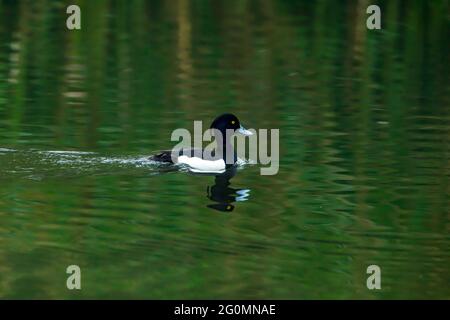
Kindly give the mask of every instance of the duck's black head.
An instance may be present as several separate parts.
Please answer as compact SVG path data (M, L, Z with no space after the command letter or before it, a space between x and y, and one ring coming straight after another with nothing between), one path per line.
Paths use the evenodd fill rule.
M237 156L235 152L233 147L228 138L228 134L227 130L232 130L232 133L238 132L241 134L249 136L254 133L245 129L241 124L239 120L236 116L232 114L227 113L219 116L212 122L210 129L218 130L221 134L222 147L218 149L218 154L214 154L226 160L227 167L232 166L237 160ZM213 135L217 137L214 132ZM229 162L231 158L232 162Z
M234 115L229 113L225 113L217 117L212 123L210 127L212 129L216 129L222 132L222 133L225 137L225 134L227 129L231 129L240 133L244 135L250 135L254 134L250 131L245 129L241 124L238 118Z

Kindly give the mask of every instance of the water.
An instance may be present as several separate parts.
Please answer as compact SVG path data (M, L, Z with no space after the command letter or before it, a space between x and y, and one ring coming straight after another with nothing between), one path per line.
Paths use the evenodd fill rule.
M352 298L384 299L401 298L450 298L449 142L450 138L448 10L448 1L382 1L383 30L368 31L365 27L365 2L237 1L217 2L180 0L176 1L78 1L82 9L82 31L65 30L65 1L0 1L0 298L262 298L291 299ZM146 158L156 150L171 148L170 132L180 127L193 128L193 120L203 120L207 126L218 113L235 112L247 128L280 128L280 170L276 176L260 176L260 165L242 162L232 180L196 175L159 166ZM382 290L369 291L366 286L366 267L374 263L382 267ZM82 291L69 291L66 287L66 266L78 264L82 271Z

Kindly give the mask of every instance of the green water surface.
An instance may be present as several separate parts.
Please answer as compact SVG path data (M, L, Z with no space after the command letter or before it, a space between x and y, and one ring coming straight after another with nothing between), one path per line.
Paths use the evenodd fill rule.
M188 1L101 0L69 1L0 1L0 298L36 298L70 299L101 298L176 299L196 298L275 299L366 299L450 298L450 188L449 1L377 1L382 10L382 30L366 29L368 1ZM261 176L259 164L243 164L229 182L218 181L213 177L163 170L145 158L157 150L171 148L170 133L177 128L193 129L193 120L202 120L207 127L214 117L225 112L235 113L248 128L280 129L280 167L277 175ZM76 2L82 11L82 30L69 31L66 27L66 6ZM75 264L82 270L82 290L66 289L66 267ZM373 263L381 267L381 290L368 290L366 268Z

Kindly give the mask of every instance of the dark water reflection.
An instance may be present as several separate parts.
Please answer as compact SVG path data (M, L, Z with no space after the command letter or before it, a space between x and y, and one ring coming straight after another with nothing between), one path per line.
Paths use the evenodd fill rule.
M208 186L207 191L207 197L216 203L206 206L208 207L217 210L226 212L230 212L234 210L235 206L234 202L240 202L248 200L250 195L250 189L237 189L232 187L230 181L236 173L236 168L228 169L225 173L215 176L214 185Z
M365 28L365 1L73 1L82 7L82 30L69 32L65 27L67 1L0 1L0 298L57 298L421 298L449 298L450 228L450 143L448 1L378 1L382 9L382 30L370 31ZM156 150L171 148L170 133L178 127L192 128L193 119L209 123L218 113L235 112L249 128L280 128L280 170L276 176L261 176L258 165L245 164L233 177L196 176L156 166L145 159ZM67 265L77 264L82 268L83 290L74 293L65 288ZM383 290L377 292L366 289L366 267L372 264L381 265Z

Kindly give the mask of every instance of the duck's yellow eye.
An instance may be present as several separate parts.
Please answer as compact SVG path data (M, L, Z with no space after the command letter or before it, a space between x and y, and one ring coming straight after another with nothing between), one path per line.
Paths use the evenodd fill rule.
M228 210L232 209L231 208L231 206L229 205L225 208Z
M235 121L233 120L232 119L231 124L235 124Z

